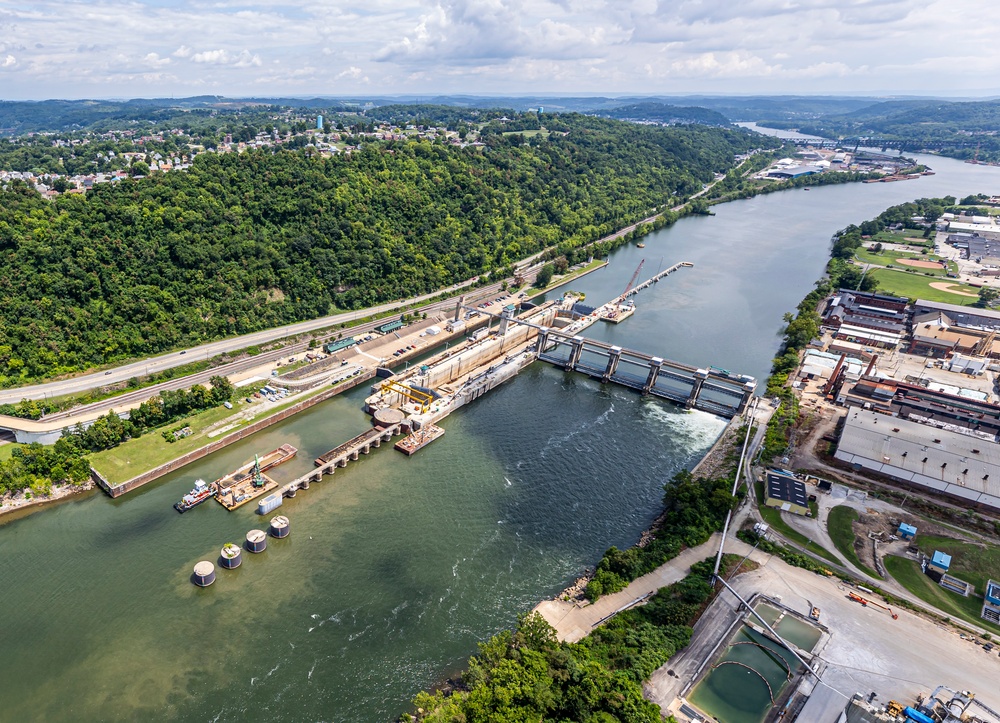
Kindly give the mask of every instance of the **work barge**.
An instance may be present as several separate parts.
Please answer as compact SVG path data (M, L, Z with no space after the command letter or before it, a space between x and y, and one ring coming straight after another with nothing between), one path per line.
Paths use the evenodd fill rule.
M713 367L704 369L585 338L579 334L597 321L606 320L610 309L620 307L629 296L690 263L677 263L635 288L633 279L625 293L602 307L582 311L577 299L570 295L536 306L522 300L520 312L512 304L498 314L486 313L487 325L473 333L463 342L398 374L380 368L364 407L373 417L373 427L318 457L313 470L282 486L279 493L286 498L344 467L399 435L407 435L395 444L396 449L410 456L442 436L445 430L437 424L449 414L517 375L523 368L536 361L544 361L568 371L581 372L604 383L614 383L682 405L728 418L742 413L756 390L756 379ZM484 314L460 297L450 324L458 325L470 314Z

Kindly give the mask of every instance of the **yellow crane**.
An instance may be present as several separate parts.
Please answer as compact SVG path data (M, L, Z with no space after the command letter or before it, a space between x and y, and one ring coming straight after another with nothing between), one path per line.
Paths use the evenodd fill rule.
M382 388L390 390L395 392L418 405L422 414L426 412L429 405L434 399L433 395L412 388L390 379L383 384Z

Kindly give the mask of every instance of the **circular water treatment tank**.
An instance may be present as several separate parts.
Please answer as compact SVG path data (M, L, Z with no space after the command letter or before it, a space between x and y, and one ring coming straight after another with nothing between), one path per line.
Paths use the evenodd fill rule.
M388 427L400 423L404 421L405 415L401 410L393 408L378 409L373 416L375 426L382 428Z
M194 571L193 580L195 584L202 587L206 587L215 582L215 567L210 561L200 561L194 567Z
M226 543L221 550L220 561L223 568L232 569L239 567L242 561L241 554L241 549L238 545L231 543Z
M254 529L248 532L246 536L246 545L248 550L253 553L258 553L263 552L266 548L266 534L261 530Z
M270 534L276 538L282 538L287 537L290 532L290 527L288 517L281 515L273 517L270 521Z

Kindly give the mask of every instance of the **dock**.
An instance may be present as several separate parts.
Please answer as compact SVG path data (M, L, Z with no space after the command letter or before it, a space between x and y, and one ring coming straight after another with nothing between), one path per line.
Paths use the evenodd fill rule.
M436 425L428 423L422 426L420 430L416 431L399 441L394 446L395 449L402 452L408 456L410 456L437 439L444 435L445 431L444 429Z
M298 450L293 445L285 444L276 449L243 465L233 472L215 481L217 491L215 499L228 510L232 511L277 488L279 484L263 473L295 457Z
M368 454L372 447L378 448L383 440L390 441L386 438L386 430L378 427L366 431L318 457L313 463L318 467L323 467L333 462L345 462L335 466L346 466L346 460L356 461L359 454Z

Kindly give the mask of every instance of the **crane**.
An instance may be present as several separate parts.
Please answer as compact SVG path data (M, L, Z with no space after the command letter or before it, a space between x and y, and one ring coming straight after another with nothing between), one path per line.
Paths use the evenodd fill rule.
M642 259L636 269L624 290L619 297L619 301L623 301L635 284L646 259Z

